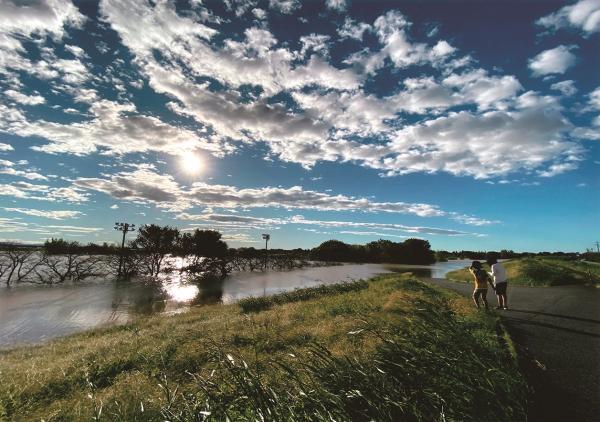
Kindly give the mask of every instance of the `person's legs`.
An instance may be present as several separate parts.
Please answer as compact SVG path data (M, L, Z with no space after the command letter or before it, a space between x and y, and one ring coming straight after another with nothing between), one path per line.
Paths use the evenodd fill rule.
M487 295L487 289L475 289L473 294L473 298L474 302L478 309L479 307L480 309L479 298L481 297L483 303L486 309L488 308Z
M473 293L472 297L475 304L477 308L480 308L479 302L478 298L479 294L477 290L476 289Z
M507 308L507 298L506 294L507 288L507 283L501 283L496 286L496 293L498 297L498 299L499 307L505 309Z

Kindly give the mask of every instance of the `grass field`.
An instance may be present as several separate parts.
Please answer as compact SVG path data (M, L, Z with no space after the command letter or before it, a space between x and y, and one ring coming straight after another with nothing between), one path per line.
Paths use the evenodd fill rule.
M96 330L59 339L46 344L0 352L0 420L91 420L152 421L252 420L505 421L524 420L526 387L504 337L498 334L495 316L475 309L468 300L423 283L405 274L378 277L353 289L326 289L317 294L304 293L250 305L246 314L239 305L214 305L194 308L184 314L141 319L129 325Z
M506 269L509 282L515 285L538 286L549 286L575 284L597 284L600 280L600 265L598 265L556 258L535 257L512 260L503 263ZM457 281L472 282L474 278L466 268L447 273L446 278ZM485 270L490 271L489 266L484 265Z

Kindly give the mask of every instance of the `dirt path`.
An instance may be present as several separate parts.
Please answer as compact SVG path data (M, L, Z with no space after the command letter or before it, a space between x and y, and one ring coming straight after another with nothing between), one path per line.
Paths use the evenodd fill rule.
M497 311L522 353L522 367L533 389L529 402L529 421L597 421L600 414L600 289L580 286L564 286L547 288L509 287L509 311ZM443 279L428 279L433 283L469 296L472 292L472 285L453 282ZM488 300L492 308L497 304L491 289L488 293Z

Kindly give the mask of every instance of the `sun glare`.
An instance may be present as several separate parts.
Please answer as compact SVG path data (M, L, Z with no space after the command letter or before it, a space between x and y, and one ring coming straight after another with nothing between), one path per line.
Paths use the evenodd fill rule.
M181 157L181 166L184 171L189 174L195 174L199 173L202 169L203 165L202 159L195 154L191 153L185 155Z

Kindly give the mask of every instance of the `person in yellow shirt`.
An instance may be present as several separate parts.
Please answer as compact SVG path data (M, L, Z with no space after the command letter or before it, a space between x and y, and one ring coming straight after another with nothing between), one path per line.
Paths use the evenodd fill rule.
M488 283L494 288L490 278L487 272L482 269L482 264L478 261L473 261L469 269L474 278L475 288L472 296L475 304L479 309L480 307L479 299L481 299L486 309L488 309L487 294L487 285Z

